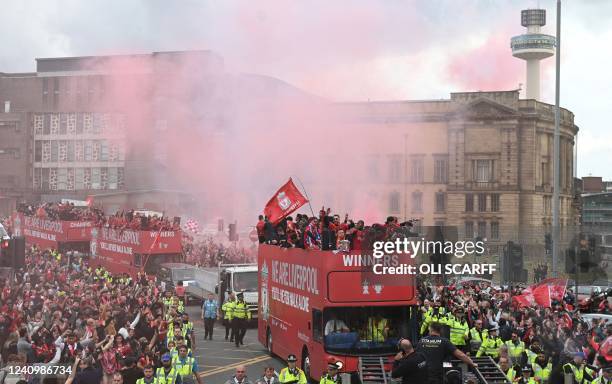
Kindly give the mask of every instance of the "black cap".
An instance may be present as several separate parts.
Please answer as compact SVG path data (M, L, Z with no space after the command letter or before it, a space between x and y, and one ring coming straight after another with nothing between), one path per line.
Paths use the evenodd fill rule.
M523 372L532 372L532 367L528 365L524 365L526 366L523 366L522 371Z
M297 359L296 355L292 354L289 354L287 358L287 362L296 362L297 360Z
M328 368L333 369L339 370L340 369L339 366L338 362L332 362L328 363Z

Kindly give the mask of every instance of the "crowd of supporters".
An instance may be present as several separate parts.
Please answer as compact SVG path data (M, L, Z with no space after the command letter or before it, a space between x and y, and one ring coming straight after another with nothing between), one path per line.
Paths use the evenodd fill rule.
M285 218L278 223L271 223L266 216L260 215L256 228L260 243L272 244L290 248L294 247L308 249L333 250L361 250L364 244L373 241L392 239L396 236L409 236L413 227L413 221L400 222L398 218L391 216L387 218L384 224L373 224L367 227L363 220L351 220L347 213L342 220L339 214L332 215L330 209L322 208L318 217L311 217L299 213L294 220L291 216Z
M183 232L183 249L185 256L185 262L202 267L212 267L221 264L250 263L256 261L256 248L246 248L237 243L224 244L212 236L199 236L195 237Z
M124 275L113 275L101 268L92 268L82 259L72 259L70 265L56 253L32 248L27 251L25 268L16 272L16 281L0 281L0 336L1 356L4 368L0 372L0 383L9 377L15 380L15 366L51 366L60 365L73 368L69 383L134 383L152 371L158 376L165 365L172 375L185 376L186 381L198 382L196 361L191 357L191 350L194 346L193 325L185 311L183 301L169 292L162 292L155 279L140 274L134 278ZM56 379L52 374L45 378L24 374L19 378L30 383L54 383Z
M575 383L588 383L599 377L603 377L603 370L612 366L612 322L607 321L605 314L612 314L612 290L602 297L594 315L584 316L578 309L578 299L568 287L562 300L552 299L550 307L520 305L511 298L524 292L522 287L494 287L490 282L476 281L462 284L433 286L421 283L419 287L421 307L419 324L421 337L426 335L432 323L441 324L446 331L446 335L455 347L475 357L490 356L495 360L511 382L532 383L563 383L566 375L571 376Z
M163 215L159 216L154 214L150 215L140 212L134 210L120 211L112 215L106 215L102 209L93 205L87 206L76 206L71 202L60 202L56 203L22 204L18 206L17 211L26 215L41 218L47 218L51 220L78 221L92 221L94 225L108 227L121 230L125 229L138 230L179 230L180 226L178 222Z

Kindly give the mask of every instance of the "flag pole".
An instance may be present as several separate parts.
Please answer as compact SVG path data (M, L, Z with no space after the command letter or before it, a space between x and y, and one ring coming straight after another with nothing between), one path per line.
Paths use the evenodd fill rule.
M314 213L313 209L311 205L310 199L301 181L297 176L296 179L300 185L305 195L308 200L308 204L311 211L313 217L317 217Z

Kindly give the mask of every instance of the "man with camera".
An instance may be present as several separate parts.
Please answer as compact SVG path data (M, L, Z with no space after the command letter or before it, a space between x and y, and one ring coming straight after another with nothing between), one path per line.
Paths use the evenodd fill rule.
M410 340L406 339L401 339L398 343L398 347L400 350L396 355L394 359L392 374L392 378L401 378L401 383L425 383L427 376L427 364L425 355L420 352L416 352Z

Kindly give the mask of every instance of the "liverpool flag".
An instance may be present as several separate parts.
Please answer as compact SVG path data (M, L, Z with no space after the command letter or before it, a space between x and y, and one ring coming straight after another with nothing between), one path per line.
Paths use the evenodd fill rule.
M264 213L268 218L269 221L275 224L308 202L308 201L298 189L290 178L288 182L282 186L268 202L265 207Z

